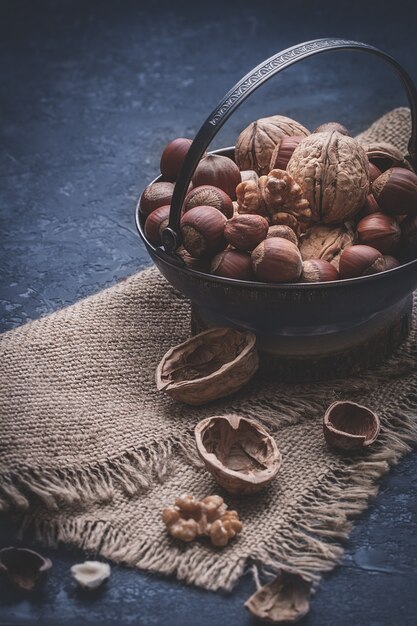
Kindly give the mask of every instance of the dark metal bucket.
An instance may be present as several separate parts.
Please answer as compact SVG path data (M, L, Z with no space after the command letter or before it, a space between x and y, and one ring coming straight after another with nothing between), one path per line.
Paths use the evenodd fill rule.
M277 284L235 280L215 276L188 269L174 252L181 243L179 224L181 207L193 173L204 152L221 126L242 101L268 78L301 59L329 50L356 50L369 52L380 57L393 66L403 82L409 99L412 115L412 133L409 145L409 160L416 170L416 134L417 92L409 76L396 61L384 53L365 44L337 39L321 39L295 46L277 54L260 65L242 79L226 96L205 122L192 143L174 190L168 227L163 234L163 247L156 247L147 240L144 231L144 218L136 207L136 222L139 233L151 257L161 272L172 285L192 301L196 328L203 328L212 325L229 325L249 329L256 333L269 370L286 379L313 379L343 375L379 361L390 353L408 332L411 312L411 293L417 286L417 259L381 274L325 283L305 283ZM233 157L233 147L215 152Z

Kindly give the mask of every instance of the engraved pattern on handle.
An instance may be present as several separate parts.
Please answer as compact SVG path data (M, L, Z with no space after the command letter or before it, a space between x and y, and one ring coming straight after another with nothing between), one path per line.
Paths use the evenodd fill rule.
M335 38L326 38L311 41L296 45L278 53L260 64L243 77L226 95L205 121L198 132L186 156L175 186L172 200L168 226L162 233L164 253L173 256L174 251L181 243L181 236L179 227L181 208L190 182L196 168L207 147L222 126L234 111L249 95L270 78L284 69L310 56L329 50L357 50L371 53L379 57L392 66L400 78L406 91L411 109L412 125L412 131L409 143L409 159L414 168L417 169L417 91L410 77L400 64L387 54L372 46L359 42Z

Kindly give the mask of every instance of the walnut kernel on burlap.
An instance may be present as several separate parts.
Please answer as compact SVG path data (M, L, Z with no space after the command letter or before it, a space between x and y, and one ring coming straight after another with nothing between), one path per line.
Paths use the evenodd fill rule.
M369 497L377 493L376 481L417 439L416 403L417 389L417 325L396 355L379 368L343 381L298 385L253 381L240 393L201 409L184 406L155 391L154 370L166 350L190 336L190 305L152 268L74 305L1 336L0 503L6 514L21 512L24 527L32 527L41 541L51 544L59 540L97 551L110 559L155 572L175 573L179 579L210 589L231 589L247 566L249 557L271 573L283 567L316 581L321 573L334 567L342 555L340 540L348 536L352 517L366 508ZM275 481L264 492L240 499L222 493L230 509L236 509L245 528L241 534L221 551L203 540L181 545L166 533L160 513L178 494L192 493L199 498L219 490L197 457L193 436L194 425L205 416L234 412L260 421L270 428L283 455L283 468ZM368 405L381 416L382 434L371 450L351 458L332 452L325 445L320 424L325 408L338 397ZM370 137L391 141L405 151L410 129L408 109L397 109L371 126Z

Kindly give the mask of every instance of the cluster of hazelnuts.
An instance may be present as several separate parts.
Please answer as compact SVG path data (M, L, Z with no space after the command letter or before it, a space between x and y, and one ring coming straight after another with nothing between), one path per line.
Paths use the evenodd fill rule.
M417 257L417 176L406 162L401 162L394 147L383 143L383 154L359 145L340 124L332 123L324 125L311 134L295 122L281 116L258 120L258 132L262 122L277 120L278 138L270 148L271 160L262 168L257 157L268 148L258 154L245 141L244 132L237 142L235 161L225 156L205 154L197 167L183 205L180 226L183 246L176 252L189 268L222 277L243 280L267 282L324 282L373 274L394 268ZM161 245L161 232L167 227L174 184L191 143L189 139L178 138L167 145L161 159L162 180L148 186L142 194L139 207L145 221L144 232L149 241L156 246ZM346 186L344 149L353 152L352 190L345 188L346 201L335 196L326 202L324 192L321 206L316 203L317 191L325 182L304 174L311 165L309 149L319 165L326 162L325 147L328 151L332 145L336 146L335 153L342 155L334 180L325 179L330 189ZM324 178L323 167L315 167ZM288 132L288 120L294 124Z

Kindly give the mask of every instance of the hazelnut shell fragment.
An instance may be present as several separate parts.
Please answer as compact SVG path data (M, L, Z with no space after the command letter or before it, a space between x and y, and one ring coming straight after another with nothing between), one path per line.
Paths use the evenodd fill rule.
M323 420L323 430L326 441L332 447L348 450L354 449L358 449L370 446L376 439L380 430L380 421L378 415L367 407L351 401L336 401L329 406L325 413Z
M231 494L243 494L254 493L262 489L273 480L281 468L282 458L275 441L264 427L255 421L236 415L211 416L199 422L195 429L195 435L198 452L208 470L219 484Z
M159 391L164 391L174 399L193 405L200 405L218 398L226 396L240 389L250 380L257 370L259 365L258 353L256 347L256 336L250 332L241 331L231 328L220 327L210 329L199 334L171 349L164 355L156 370L156 384Z
M85 561L84 563L76 564L71 567L71 574L76 581L78 585L84 589L93 590L99 587L110 577L111 569L109 564L97 561Z
M10 581L21 589L27 591L31 591L42 578L47 571L53 566L51 560L32 550L23 548L8 547L0 550L0 572L4 574Z

